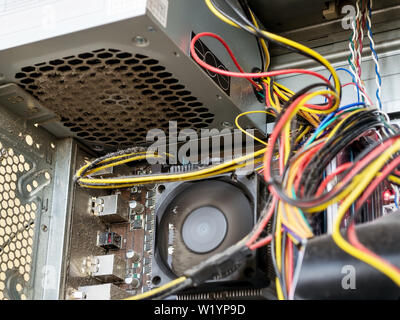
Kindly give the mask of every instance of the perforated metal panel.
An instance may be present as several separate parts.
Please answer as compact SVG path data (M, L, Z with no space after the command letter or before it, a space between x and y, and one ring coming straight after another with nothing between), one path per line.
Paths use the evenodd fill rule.
M0 193L0 299L29 299L33 297L33 292L36 268L40 250L38 242L40 232L45 233L49 225L44 217L49 215L48 208L51 202L52 184L53 175L52 160L55 144L45 140L43 136L34 134L37 129L29 125L25 120L20 120L0 107ZM41 240L46 247L46 236Z
M30 275L32 259L33 234L34 223L36 216L37 204L29 200L25 205L17 194L17 179L25 173L30 171L31 166L22 154L15 154L13 149L5 147L0 141L0 150L2 150L2 158L0 166L0 299L8 299L10 294L4 292L6 284L7 274L11 275L13 272L18 279L16 285L16 290L21 293L22 300L27 297L22 291L25 283L30 280ZM34 186L29 185L30 191L39 185L35 179Z
M167 129L170 121L176 121L179 129L190 128L199 129L207 127L214 121L214 115L163 66L156 60L141 54L134 54L114 49L100 49L91 52L87 52L22 68L15 76L20 85L39 100L43 105L57 114L64 126L68 128L80 138L90 143L104 144L113 147L145 143L147 131L154 128Z

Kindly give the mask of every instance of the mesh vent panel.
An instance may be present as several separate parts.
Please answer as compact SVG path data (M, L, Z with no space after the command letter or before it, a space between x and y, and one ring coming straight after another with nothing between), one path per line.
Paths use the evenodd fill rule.
M93 144L106 145L110 147L122 147L135 144L145 143L147 131L153 128L168 129L168 121L176 121L179 129L190 128L199 129L207 127L214 121L214 115L200 102L170 73L156 60L143 55L137 55L113 49L101 49L92 52L88 52L22 68L15 76L18 84L38 99L43 105L57 114L64 126L84 141Z
M15 154L13 148L5 148L0 141L0 148L3 152L0 156L0 299L10 299L7 289L7 280L12 273L17 280L14 288L22 299L26 299L25 288L29 282L31 275L31 270L34 228L34 223L36 216L37 206L35 202L30 202L26 203L19 198L17 185L19 177L31 170L31 166L22 154ZM34 189L35 185L29 187Z

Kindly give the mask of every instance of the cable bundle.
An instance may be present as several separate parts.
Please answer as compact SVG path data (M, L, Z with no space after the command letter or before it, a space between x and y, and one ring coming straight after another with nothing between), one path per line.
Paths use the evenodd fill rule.
M313 50L293 41L260 29L254 14L244 1L222 0L234 13L234 17L224 12L215 0L204 0L213 14L231 26L244 30L258 39L262 67L259 73L247 73L242 69L228 45L220 36L209 32L199 33L192 40L190 48L192 56L199 65L213 72L227 76L245 78L255 87L257 94L264 96L265 110L247 112L237 116L235 123L239 129L248 134L239 124L240 116L252 113L267 113L275 118L274 128L267 142L251 136L266 147L256 152L222 164L187 173L124 177L105 179L92 179L90 174L108 167L146 158L149 153L128 151L123 154L111 154L81 168L76 175L77 182L83 187L98 188L120 188L139 184L204 178L235 170L249 160L259 164L255 171L263 175L270 193L259 219L251 233L237 244L186 272L184 276L166 285L134 297L131 299L162 298L193 284L199 284L211 278L225 267L244 260L254 250L266 245L271 245L277 295L279 299L293 299L307 240L317 235L313 219L323 216L332 205L338 206L337 215L332 232L333 239L338 246L349 254L379 270L400 286L400 270L361 244L357 237L354 226L365 202L386 179L395 186L400 184L398 167L400 163L400 135L391 126L386 114L374 107L361 81L362 25L366 24L372 40L371 23L370 19L372 3L368 1L368 15L362 14L357 0L358 13L354 23L352 51L352 72L342 68L337 69L352 74L352 82L343 85L354 85L357 93L357 102L344 106L340 105L342 86L336 71L326 59ZM270 60L268 42L273 42L316 61L325 67L331 74L329 80L317 72L301 69L268 71ZM235 72L216 68L201 60L194 49L194 45L201 37L212 37L224 46L239 71ZM286 74L305 74L315 78L317 82L297 92L292 91L275 81L274 77ZM330 164L351 147L353 143L364 137L372 137L375 142L353 158L336 166L331 172L326 171ZM150 154L152 158L166 155ZM360 94L367 100L359 101ZM268 233L268 226L272 226L272 232ZM345 218L349 223L344 225Z

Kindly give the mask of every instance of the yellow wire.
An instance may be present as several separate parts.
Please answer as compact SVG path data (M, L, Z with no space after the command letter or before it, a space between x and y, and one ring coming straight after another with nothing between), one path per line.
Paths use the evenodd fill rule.
M279 300L284 300L284 297L282 289L280 283L279 279L276 277L275 281L276 285L277 295Z
M288 160L290 153L290 122L287 122L284 127L284 164L286 164Z
M335 70L331 65L328 60L315 51L301 44L291 40L275 34L262 30L260 31L267 37L275 41L297 49L309 55L317 60L327 68L332 75L337 93L339 97L341 94L341 88L340 81L337 74ZM217 17L221 20L228 24L232 26L240 29L241 27L234 22L227 18L223 15L215 8L210 0L205 0L205 2L211 12ZM246 28L254 34L255 30L249 26Z
M196 171L177 174L166 174L146 176L141 177L123 178L101 179L94 179L82 178L78 181L82 186L90 188L94 186L84 184L104 184L117 185L117 184L125 186L129 184L136 185L134 184L155 183L161 181L165 182L168 181L178 181L188 179L197 179L201 177L210 173L216 174L222 170L227 169L232 166L258 157L264 154L266 149L264 148L253 153L243 156L237 158L220 164ZM82 168L78 171L77 175L78 179L81 176ZM108 186L103 186L106 188Z
M370 265L383 273L395 282L400 287L400 273L390 265L381 261L381 260L362 251L354 247L343 238L340 231L342 221L347 211L369 184L378 172L392 156L392 155L400 150L400 140L396 140L396 142L383 152L381 156L368 166L363 172L363 177L338 209L337 218L335 222L332 237L336 244L343 250L354 257Z
M94 173L105 169L127 163L134 161L148 159L148 156L146 155L142 156L139 156L123 160L113 163L104 166L98 167L96 168L87 172L86 175L89 175ZM162 158L162 156L156 156L153 158Z
M291 95L293 95L291 96L295 95L295 92L288 88L278 82L274 82L274 85L283 90L287 92Z
M287 220L285 221L284 222L282 218L282 222L286 225L301 238L307 238L312 237L312 234L306 229L305 229L303 225L299 223L297 215L293 215L293 207L289 206L287 203L283 203L284 208L285 206L285 211L287 214Z
M295 142L296 145L311 129L312 128L308 126L296 139Z
M273 89L274 87L274 91L285 101L288 101L289 99L289 98L286 94L282 92L276 84L274 84Z
M269 70L268 69L270 65L270 55L269 50L266 43L264 39L260 39L261 45L265 54L266 58L265 66L265 70ZM254 24L258 29L259 27L257 20L254 15L251 9L249 9L252 20Z
M391 175L388 177L389 180L399 185L400 185L400 179L398 177Z
M176 279L164 285L141 294L126 298L123 300L138 300L145 299L162 292L183 282L187 279L187 278L183 276L181 277Z
M239 124L239 120L242 116L250 114L262 113L267 114L274 116L276 116L275 115L267 111L265 111L259 110L261 111L255 110L257 111L250 111L244 112L238 115L235 119L235 124L238 129L245 134L249 136L255 140L267 146L268 144L264 141L256 137L242 128Z
M175 181L187 181L195 179L198 180L203 179L214 176L223 174L229 172L254 164L263 162L263 157L257 159L255 159L250 162L247 162L233 166L228 167L225 169L220 170L211 172L206 174L204 174L194 177L179 178ZM83 187L95 189L109 189L126 188L134 186L144 184L141 182L136 182L134 183L121 184L111 185L98 186L86 185L82 185ZM158 180L153 183L158 183L167 182L169 181L159 180Z
M341 126L349 117L362 111L365 111L365 109L358 109L356 110L351 112L345 115L347 116L339 122L335 127L329 134L328 136L327 136L329 140L338 130Z

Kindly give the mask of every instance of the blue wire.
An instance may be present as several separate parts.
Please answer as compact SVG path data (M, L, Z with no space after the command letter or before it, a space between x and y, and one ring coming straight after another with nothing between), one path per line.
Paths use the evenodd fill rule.
M378 70L378 66L379 65L375 64L375 72L377 76L380 88L382 85L382 79L380 74ZM379 107L382 111L382 102L380 98L379 93L379 91L380 93L379 86L376 92L376 97L379 104ZM370 43L370 48L377 61L379 60L378 56L373 46L371 40ZM373 37L373 33L370 25L367 19L367 28L371 36L372 39ZM371 10L370 2L368 2L369 15L371 19L372 13L372 8Z
M334 117L338 112L354 107L363 105L364 107L366 103L362 102L356 102L358 103L353 103L342 107L331 113L326 117L324 119L317 128L313 135L312 136L308 141L306 145L307 146L311 144L321 131L322 131L331 123L332 123Z
M353 82L357 84L356 78L354 76L349 70L341 67L336 69L338 71L344 71L348 73L352 78ZM358 85L356 86L357 90L357 101L360 102L360 90ZM331 76L332 78L332 75Z
M357 82L354 76L349 70L345 68L340 67L335 69L337 71L344 71L346 72L351 76L354 83L358 83ZM360 91L358 85L356 86L357 90L357 101L360 102ZM333 75L331 74L328 79L330 81L332 79ZM325 101L326 104L327 100L327 98Z
M335 116L335 114L346 109L358 106L362 106L361 105L365 106L365 103L363 102L357 102L339 108L335 111L331 113L326 117L324 119L320 124L319 127L321 127L323 125Z

